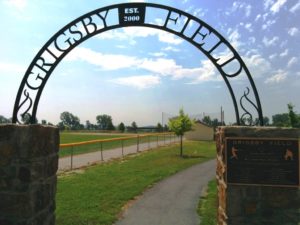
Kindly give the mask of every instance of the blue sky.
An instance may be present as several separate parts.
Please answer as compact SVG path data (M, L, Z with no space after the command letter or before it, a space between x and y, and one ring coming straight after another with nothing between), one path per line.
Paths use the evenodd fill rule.
M227 87L211 62L197 49L189 43L178 37L165 32L148 28L125 28L106 32L85 41L68 54L53 72L42 94L37 114L38 120L45 119L54 123L58 123L60 112L69 111L80 117L82 124L87 120L94 122L97 114L111 114L116 125L122 121L128 124L135 120L138 125L156 124L161 121L162 112L175 115L181 106L188 114L193 115L205 113L217 116L221 106L225 109L225 122L235 122L233 105ZM245 62L251 73L256 84L260 97L264 115L269 116L287 111L287 103L292 102L295 106L296 111L300 112L300 50L300 0L271 0L255 1L219 1L215 0L205 1L194 0L162 1L143 1L171 6L187 12L204 21L214 28L233 45ZM22 78L31 61L46 41L65 25L82 15L96 9L109 5L128 1L88 0L41 1L33 0L0 0L0 25L1 29L0 58L0 115L11 117L16 94ZM236 82L236 90L247 83L242 79Z

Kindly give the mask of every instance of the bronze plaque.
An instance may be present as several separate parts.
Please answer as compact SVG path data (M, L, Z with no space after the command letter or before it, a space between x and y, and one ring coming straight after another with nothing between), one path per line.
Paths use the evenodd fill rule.
M300 186L299 179L299 144L298 139L271 139L249 138L227 138L226 141L226 152L225 150L227 167L227 183L234 184L249 184L260 185L283 186Z

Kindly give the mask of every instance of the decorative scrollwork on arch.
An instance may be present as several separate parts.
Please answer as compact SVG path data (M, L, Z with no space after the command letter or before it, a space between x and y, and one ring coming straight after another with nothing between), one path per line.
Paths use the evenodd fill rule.
M25 115L31 115L30 122L35 124L37 110L40 98L47 81L54 70L61 60L73 49L81 43L93 36L113 29L132 26L139 26L153 28L162 30L178 36L189 42L201 51L215 66L225 81L233 102L237 124L241 126L241 118L249 117L249 112L242 103L241 106L245 113L240 117L238 105L234 90L231 84L232 79L244 72L248 78L249 84L255 98L255 102L249 101L255 108L261 125L263 125L263 116L260 101L257 90L251 75L243 60L229 42L217 31L202 20L181 10L163 5L148 3L124 3L100 8L81 16L65 26L49 39L34 58L27 70L20 85L14 106L13 117L13 123L21 123L19 118ZM215 54L223 46L231 55L229 58ZM152 19L148 16L158 11L163 12L161 17ZM235 64L234 69L226 70L226 67L230 67ZM247 93L242 98L247 100ZM22 101L23 96L23 92L26 98ZM158 19L163 22L158 23ZM28 101L29 105L25 104Z

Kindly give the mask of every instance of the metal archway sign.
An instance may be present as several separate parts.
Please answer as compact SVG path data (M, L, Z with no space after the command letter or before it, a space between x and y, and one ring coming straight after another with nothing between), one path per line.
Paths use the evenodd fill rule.
M213 28L203 21L181 10L163 5L148 3L124 3L100 8L84 15L76 19L64 27L48 40L35 57L28 68L24 76L18 91L14 107L12 123L22 123L22 118L28 116L32 124L36 122L36 115L39 101L43 90L48 79L59 62L74 48L81 43L93 36L112 29L133 26L139 26L160 29L178 36L189 42L201 51L215 66L223 78L230 93L234 106L237 125L245 124L245 120L248 125L253 125L254 119L251 112L255 112L256 116L259 120L259 124L263 126L263 117L261 105L258 93L256 87L249 71L244 62L237 52L226 39ZM246 74L249 84L244 89L242 96L240 96L240 105L238 105L235 92L231 85L233 78L237 77L242 73ZM226 58L215 54L222 47L231 56ZM249 93L252 93L254 100L250 100Z

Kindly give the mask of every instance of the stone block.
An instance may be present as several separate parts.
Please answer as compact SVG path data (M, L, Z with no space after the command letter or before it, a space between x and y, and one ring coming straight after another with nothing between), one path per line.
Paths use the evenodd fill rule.
M290 138L299 139L300 135L300 129L265 127L219 127L217 135L217 157L218 165L217 170L218 180L223 182L218 182L219 197L218 224L221 225L271 225L299 225L300 221L300 187L288 187L272 185L268 186L254 184L245 184L241 185L237 184L228 184L226 181L226 172L227 168L225 154L226 138L232 137L239 138L275 138L279 139ZM225 192L221 196L220 191Z
M59 133L58 128L39 125L21 125L9 124L7 125L0 125L0 225L54 225L55 217L55 202L56 184L57 180L56 173L58 165Z

